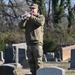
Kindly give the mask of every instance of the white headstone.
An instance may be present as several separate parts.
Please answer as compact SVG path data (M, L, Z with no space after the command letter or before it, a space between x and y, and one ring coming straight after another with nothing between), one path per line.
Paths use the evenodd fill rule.
M0 51L0 60L4 62L3 53L4 52Z
M38 69L36 73L36 75L65 75L65 70L61 68L52 66L53 67L47 67Z

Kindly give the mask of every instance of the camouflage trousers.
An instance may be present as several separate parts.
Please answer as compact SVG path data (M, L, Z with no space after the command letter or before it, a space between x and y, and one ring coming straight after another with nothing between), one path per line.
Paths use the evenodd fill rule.
M28 61L32 74L32 75L36 75L36 70L43 67L42 59L43 53L42 46L37 44L32 44L27 46L27 51Z

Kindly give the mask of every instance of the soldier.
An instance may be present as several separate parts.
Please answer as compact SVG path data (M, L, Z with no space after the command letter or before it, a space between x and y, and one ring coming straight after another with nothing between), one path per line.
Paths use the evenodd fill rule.
M42 61L43 49L42 51L43 41L43 32L44 28L45 18L44 16L38 13L38 5L36 4L32 4L30 7L30 9L31 13L27 13L26 11L25 15L25 19L20 22L19 25L20 28L24 28L25 30L26 41L27 45L27 49L28 63L29 63L32 74L32 75L36 75L36 70L43 67Z

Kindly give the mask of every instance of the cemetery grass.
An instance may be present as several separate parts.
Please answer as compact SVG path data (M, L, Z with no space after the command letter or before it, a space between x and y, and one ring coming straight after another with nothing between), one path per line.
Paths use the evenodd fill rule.
M65 73L67 74L64 75L75 75L75 69L70 69L70 62L53 62L49 61L51 62L44 62L44 67L55 66L65 69Z
M43 63L44 67L56 66L61 68L65 69L65 75L75 75L75 68L74 70L70 69L70 62L56 62L48 61L50 62L45 62ZM28 68L18 68L14 71L16 71L17 75L24 75L30 72L30 69ZM0 62L0 66L2 63L3 62Z
M51 62L45 62L43 63L44 67L56 66L61 68L65 69L65 75L75 75L75 70L70 69L70 62L55 62L49 61ZM17 75L24 75L30 72L30 70L25 68L21 70L22 69L19 69L15 70L17 71ZM24 72L26 73L23 73Z

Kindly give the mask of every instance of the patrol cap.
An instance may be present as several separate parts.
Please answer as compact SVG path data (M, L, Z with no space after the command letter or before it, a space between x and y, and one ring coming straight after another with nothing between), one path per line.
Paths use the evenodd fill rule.
M29 7L32 8L38 8L38 5L37 4L33 4Z

